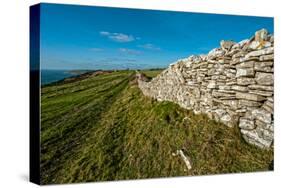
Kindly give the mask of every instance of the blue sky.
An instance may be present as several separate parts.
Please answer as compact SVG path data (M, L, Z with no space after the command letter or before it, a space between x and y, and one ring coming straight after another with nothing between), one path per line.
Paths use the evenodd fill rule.
M41 69L60 69L64 70L77 69L139 69L161 67L166 67L171 63L178 59L187 57L193 54L202 54L206 53L212 49L219 46L220 40L233 40L237 42L252 36L257 29L266 28L271 34L273 31L273 18L258 17L192 13L184 12L162 11L130 9L112 8L85 6L78 6L51 4L41 4Z

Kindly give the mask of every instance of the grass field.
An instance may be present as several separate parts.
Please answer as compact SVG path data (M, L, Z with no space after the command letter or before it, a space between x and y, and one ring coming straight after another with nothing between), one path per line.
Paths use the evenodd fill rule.
M263 171L268 170L273 158L273 151L261 150L244 142L237 128L231 128L213 121L202 115L195 115L191 112L183 109L177 105L170 102L158 102L142 95L136 83L134 71L119 71L95 76L90 75L66 83L60 82L43 87L41 92L41 178L42 184L62 183L132 179L212 174L242 172ZM181 148L192 160L192 170L186 170L185 164L180 157L171 154ZM161 71L145 72L151 77L155 76Z

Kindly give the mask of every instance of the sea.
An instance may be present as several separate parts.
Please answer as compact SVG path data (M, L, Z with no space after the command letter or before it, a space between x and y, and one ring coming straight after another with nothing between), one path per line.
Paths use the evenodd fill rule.
M84 73L85 71L84 72L64 70L41 70L41 85L44 85L61 80L67 78L71 77Z

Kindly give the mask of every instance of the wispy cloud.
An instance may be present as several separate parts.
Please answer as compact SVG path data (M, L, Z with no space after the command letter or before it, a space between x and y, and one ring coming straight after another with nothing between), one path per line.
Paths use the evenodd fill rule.
M137 55L141 54L141 51L132 49L124 48L119 48L119 50L118 48L119 52L126 54L133 55Z
M154 45L150 43L148 43L146 44L138 45L139 48L141 48L149 50L161 50L161 48Z
M95 52L100 52L105 50L101 48L100 48L91 48L88 50Z
M110 33L105 31L100 31L100 35L102 35L106 36L110 35Z
M100 31L100 35L103 36L104 36L116 42L122 42L120 43L129 42L136 40L136 38L134 36L122 33L113 33L105 31ZM138 36L137 38L139 38Z

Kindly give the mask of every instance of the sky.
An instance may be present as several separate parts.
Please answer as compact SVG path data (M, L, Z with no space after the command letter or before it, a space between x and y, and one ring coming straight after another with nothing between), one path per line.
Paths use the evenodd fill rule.
M205 54L214 48L219 47L220 40L232 40L237 42L249 38L254 35L255 31L264 28L273 34L273 18L267 17L239 16L168 11L144 10L137 9L111 8L87 6L50 4L41 4L40 31L41 69L63 70L100 69L106 70L113 69L136 69L163 68L179 59L193 55Z

